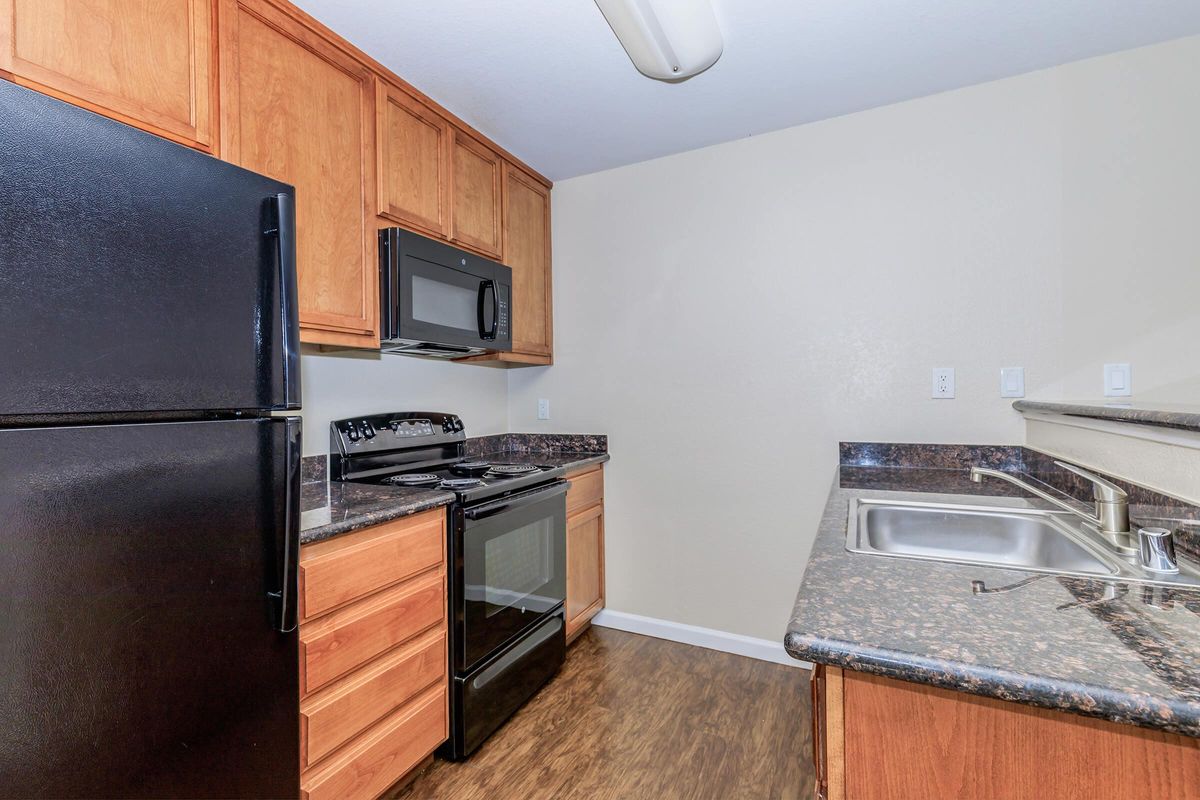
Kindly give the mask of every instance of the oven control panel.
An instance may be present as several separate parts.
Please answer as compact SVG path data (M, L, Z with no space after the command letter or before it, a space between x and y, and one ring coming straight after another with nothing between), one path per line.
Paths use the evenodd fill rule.
M395 412L336 420L330 423L331 453L351 455L429 446L466 440L465 427L458 415L438 412Z

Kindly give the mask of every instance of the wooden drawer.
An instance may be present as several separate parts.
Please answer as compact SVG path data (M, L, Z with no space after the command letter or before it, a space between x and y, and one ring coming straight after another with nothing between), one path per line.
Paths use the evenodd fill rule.
M568 475L571 485L567 495L567 511L569 515L598 503L603 500L603 471L601 465L584 472Z
M444 621L446 603L444 575L437 572L383 591L365 601L330 614L300 629L302 694L310 694L340 675L345 674L429 628Z
M409 644L389 653L301 703L301 750L303 766L314 764L431 685L444 683L447 667L446 636L444 629L436 629Z
M354 800L358 798L375 798L419 763L448 737L446 688L439 684L420 696L413 702L394 712L323 766L305 774L301 781L302 797L306 800Z
M300 621L306 621L440 564L444 559L444 510L435 510L394 521L336 539L305 546L302 550L299 571Z

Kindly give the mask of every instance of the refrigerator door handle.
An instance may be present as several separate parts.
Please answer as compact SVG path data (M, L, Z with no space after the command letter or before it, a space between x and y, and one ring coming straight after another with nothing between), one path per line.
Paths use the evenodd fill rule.
M290 193L279 193L270 199L273 206L275 227L267 229L266 234L276 236L278 256L280 308L280 346L283 355L282 374L282 403L276 403L274 409L300 409L299 334L297 303L296 255L296 233L294 199Z
M301 464L301 419L297 417L280 418L285 427L285 510L282 528L282 554L279 577L280 581L279 591L269 592L276 608L273 627L282 633L290 633L297 629L298 621L298 568L299 552Z

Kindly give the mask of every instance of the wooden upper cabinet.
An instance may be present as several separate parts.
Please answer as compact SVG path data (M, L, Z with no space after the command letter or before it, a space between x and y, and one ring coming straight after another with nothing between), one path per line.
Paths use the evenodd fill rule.
M379 80L377 95L377 164L378 214L393 221L444 238L450 235L450 177L451 129L443 118L413 97L383 80Z
M494 259L500 259L502 243L501 222L501 200L503 163L499 155L490 148L463 132L455 130L453 136L451 165L452 221L451 238L459 243L475 249Z
M172 140L209 152L215 149L214 120L216 107L215 72L214 0L3 0L0 4L0 68L16 82Z
M297 260L301 338L305 342L366 347L378 347L378 275L374 202L375 86L372 72L302 15L287 13L266 0L222 0L219 17L221 82L221 148L224 159L296 186Z
M513 269L513 351L524 354L551 356L552 347L550 224L550 191L543 184L512 165L506 164L503 193L504 225L504 263Z

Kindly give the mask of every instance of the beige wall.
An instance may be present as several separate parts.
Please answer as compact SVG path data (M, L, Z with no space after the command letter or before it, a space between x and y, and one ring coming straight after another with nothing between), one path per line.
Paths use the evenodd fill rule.
M461 416L471 436L506 432L506 375L500 370L394 355L348 351L326 354L307 350L302 357L303 451L305 455L328 453L328 425L331 420L362 414L407 410L454 412Z
M1064 382L1071 397L1098 395L1103 361L1129 361L1133 366L1135 392L1140 399L1200 403L1200 331L1197 326L1200 297L1200 36L1069 65L1051 72L1059 86L1063 189L1062 270L1064 285L1070 287L1064 298Z
M1028 396L1045 399L1098 392L1103 361L1131 359L1136 385L1164 396L1197 382L1197 336L1200 103L1200 40L1195 37L561 182L554 191L556 366L513 371L508 378L509 429L608 433L613 454L606 485L608 602L611 609L780 640L835 467L837 440L868 440L1020 443L1024 425L997 391L1000 366L1025 366ZM958 400L930 400L930 368L956 367ZM536 421L538 397L552 399L553 420Z

